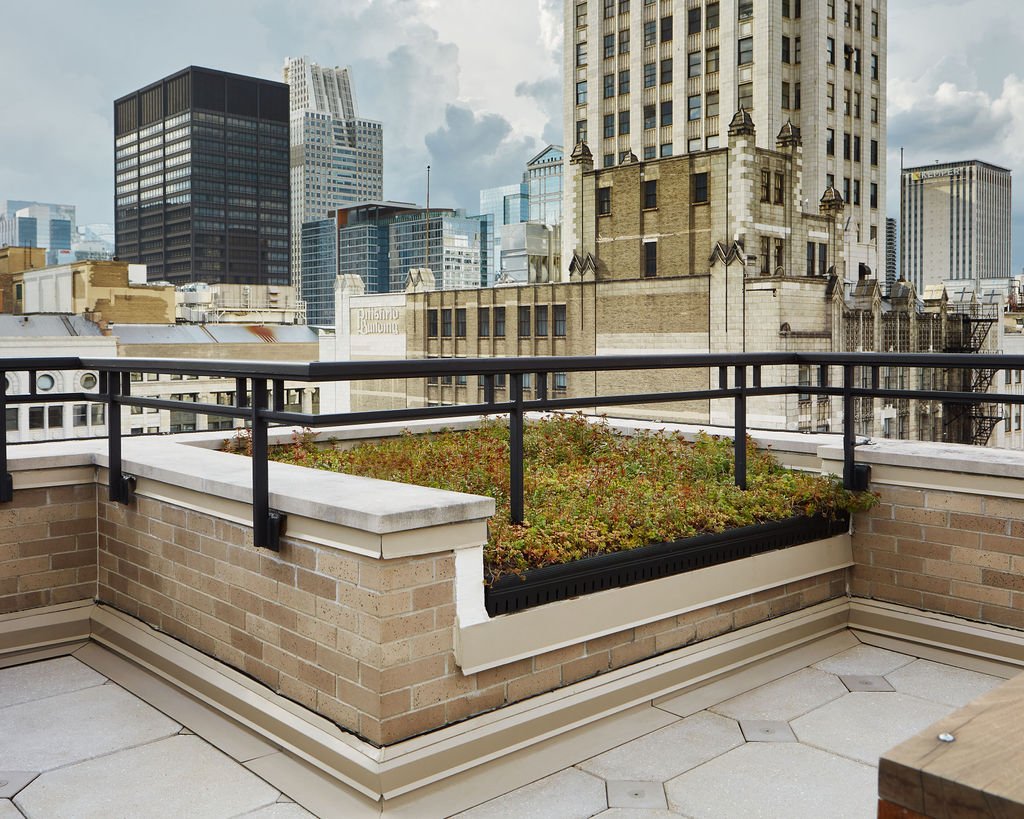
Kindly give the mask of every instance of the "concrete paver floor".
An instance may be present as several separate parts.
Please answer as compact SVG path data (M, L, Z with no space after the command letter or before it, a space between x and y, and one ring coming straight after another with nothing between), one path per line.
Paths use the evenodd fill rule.
M869 819L875 815L878 754L1004 681L999 678L861 644L820 662L691 715L679 716L666 726L459 814L464 819L607 817L716 819L720 817L845 817ZM63 657L0 670L0 819L154 817L300 819L312 815L295 802L232 758L74 658ZM878 690L853 690L843 682L866 677L885 678ZM657 706L676 717L671 699Z

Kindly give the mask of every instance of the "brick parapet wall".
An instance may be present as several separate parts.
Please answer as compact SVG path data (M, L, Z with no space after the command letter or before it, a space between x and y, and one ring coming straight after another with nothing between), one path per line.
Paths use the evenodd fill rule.
M0 508L0 614L77 601L94 599L97 591L97 560L96 485L91 484L17 490L12 501Z
M852 572L851 591L854 595L1014 628L1024 628L1024 500L994 497L977 492L941 488L922 490L881 485L874 487L881 493L881 503L868 513L857 516L853 541L855 566Z
M232 666L371 742L385 745L684 646L845 595L846 571L833 572L465 676L455 661L455 562L453 553L383 560L285 538L280 554L254 550L249 528L144 497L132 508L100 502L99 599Z

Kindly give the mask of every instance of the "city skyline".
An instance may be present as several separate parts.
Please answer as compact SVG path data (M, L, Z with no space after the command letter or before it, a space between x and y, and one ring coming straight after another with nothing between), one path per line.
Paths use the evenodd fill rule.
M471 207L480 189L512 180L524 160L548 143L571 145L561 134L562 4L559 0L504 2L409 0L374 0L354 10L327 3L304 3L300 14L283 4L244 4L233 2L203 7L204 27L187 38L173 36L193 19L185 2L181 14L159 23L164 34L129 62L118 49L95 49L96 37L107 36L129 43L151 23L147 10L114 13L125 4L110 3L103 17L79 7L45 18L51 49L35 49L30 38L12 43L0 61L10 66L0 81L8 122L29 123L0 133L0 196L76 203L83 222L112 222L113 170L109 155L113 99L189 63L277 80L285 55L313 53L325 64L350 65L360 90L361 115L381 121L391 134L386 149L385 197L422 201L427 163L432 166L432 198L448 206ZM1024 42L1009 0L959 3L892 0L889 10L889 169L885 215L897 216L900 148L905 148L906 165L978 159L1014 169L1024 164L1024 144L1013 138L1015 126L1024 125L1024 80L1014 72L1013 56ZM1014 272L1024 267L1024 202L1019 191L1014 197ZM7 19L12 28L39 29L44 11L15 7ZM968 17L973 25L966 35L960 22Z

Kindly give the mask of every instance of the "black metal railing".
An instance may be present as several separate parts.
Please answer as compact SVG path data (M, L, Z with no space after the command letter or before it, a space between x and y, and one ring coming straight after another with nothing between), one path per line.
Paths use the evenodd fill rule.
M248 422L252 437L252 494L254 543L260 547L277 549L285 515L269 505L268 431L271 426L331 427L365 423L492 415L509 416L511 518L516 523L524 520L523 481L523 435L525 413L720 400L734 401L735 483L746 488L747 401L758 396L834 396L842 398L843 482L849 488L865 488L868 472L856 464L855 399L914 399L949 404L1024 404L1024 395L913 388L882 389L880 372L895 369L961 371L988 370L1024 370L1024 356L969 354L782 353L744 354L675 354L575 357L440 359L397 361L285 363L216 362L201 360L72 357L0 360L0 375L27 373L28 393L0 395L0 419L9 405L81 401L106 403L110 501L130 503L135 479L122 471L121 406L134 406L230 417ZM285 410L285 382L324 383L373 379L416 379L448 376L476 376L482 380L483 403L477 403L324 414ZM546 385L553 374L653 371L701 371L712 385L717 370L717 386L641 393L552 396ZM235 380L234 405L197 403L132 395L132 374L184 375ZM38 372L60 370L98 372L98 391L40 393L35 383ZM7 463L7 430L0 423L0 503L13 500L13 486ZM786 368L805 367L818 371L817 383L795 383L786 377ZM495 378L507 376L507 400L497 401ZM533 398L525 396L524 376L534 377ZM779 383L764 383L765 372L780 374Z

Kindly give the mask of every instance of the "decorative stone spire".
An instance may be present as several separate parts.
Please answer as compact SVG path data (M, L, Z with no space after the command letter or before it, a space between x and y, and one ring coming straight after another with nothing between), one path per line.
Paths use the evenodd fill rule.
M822 214L833 215L840 213L844 210L845 204L842 196L835 186L828 186L820 200L820 210Z
M570 156L570 164L593 164L593 154L587 145L584 141L580 141L574 148Z
M620 164L624 165L628 165L635 164L639 162L638 158L634 152L632 150L628 151Z
M776 144L779 149L800 146L801 144L801 132L799 128L793 124L791 119L787 119L786 123L782 127L776 139Z
M732 119L729 125L728 134L730 137L739 136L755 136L755 128L754 123L749 113L741 106Z

